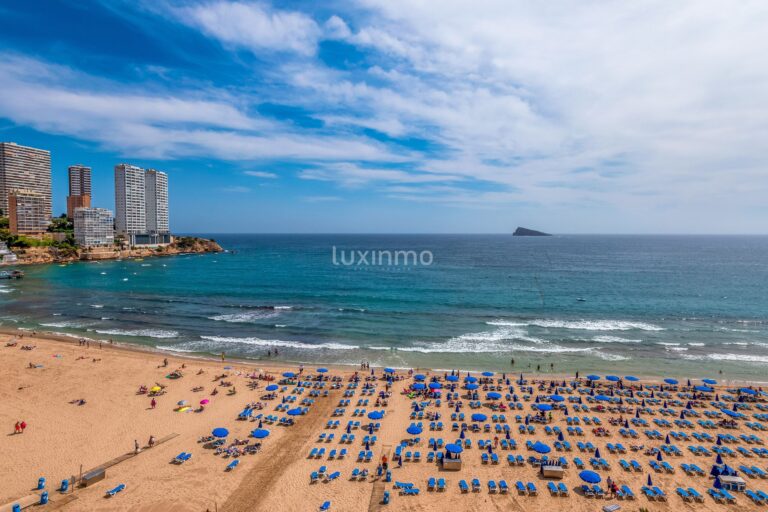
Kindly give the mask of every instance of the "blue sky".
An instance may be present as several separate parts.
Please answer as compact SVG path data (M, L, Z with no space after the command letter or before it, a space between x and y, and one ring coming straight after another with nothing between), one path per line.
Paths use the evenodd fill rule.
M7 0L0 5L0 139L52 150L56 211L65 210L66 166L80 162L94 167L94 204L113 207L112 167L123 161L168 171L170 179L172 229L179 232L509 232L520 225L561 233L765 233L768 219L768 69L766 65L768 8L762 0L731 3L705 0L618 2L593 1L523 2L508 0L467 2L418 0L297 2L199 0Z

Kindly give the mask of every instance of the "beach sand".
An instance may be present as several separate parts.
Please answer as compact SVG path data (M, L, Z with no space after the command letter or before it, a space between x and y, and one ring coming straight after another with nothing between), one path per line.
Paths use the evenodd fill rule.
M689 477L679 468L680 462L694 462L708 472L715 457L692 456L686 449L688 442L675 442L684 452L683 457L664 457L677 468L674 474L654 473L648 465L649 457L641 453L609 454L606 442L658 446L664 441L649 441L638 427L639 440L621 438L616 427L607 425L608 414L599 415L613 435L597 439L584 424L584 437L570 438L574 452L549 454L587 460L592 455L575 449L576 441L593 442L612 465L612 471L600 471L604 485L607 475L632 488L638 498L633 502L586 498L572 492L581 482L572 464L563 481L571 491L570 498L550 497L544 481L530 465L511 467L505 462L507 453L532 455L524 446L527 439L553 444L555 439L538 426L536 436L518 434L514 416L531 412L529 403L523 411L505 413L518 446L516 451L495 450L501 460L498 465L482 464L477 446L463 453L464 467L460 472L443 471L426 461L427 439L441 437L448 443L459 435L450 431L450 412L445 403L440 410L445 428L442 432L431 432L425 419L421 444L411 449L421 451L423 461L392 468L393 480L411 482L421 489L420 496L401 496L387 483L371 478L364 482L349 481L352 468L366 468L373 474L383 452L392 460L395 447L407 436L411 400L399 393L411 380L396 383L377 437L372 462L364 464L356 460L365 431L355 430L355 444L316 443L319 433L334 432L339 439L360 395L355 392L337 430L324 429L344 390L332 390L327 398L319 397L293 427L266 426L271 432L259 453L239 457L240 464L233 472L224 470L229 461L196 441L216 427L227 427L231 438L246 439L257 423L235 419L246 403L259 401L268 382L260 381L257 390L248 389L248 374L266 372L279 376L284 369L296 371L297 367L261 367L257 364L189 359L95 343L83 348L75 340L47 339L27 333L15 348L3 346L10 335L0 337L0 425L7 434L0 436L0 512L4 505L34 494L38 478L45 477L52 502L46 508L67 511L313 511L328 499L335 511L398 510L554 510L593 511L616 502L625 510L658 510L687 509L710 512L727 508L706 496L704 503L688 504L674 493L678 485L694 487L703 495L713 482L707 477ZM55 490L63 479L132 453L135 439L144 447L151 434L158 439L173 437L107 468L105 480L65 496ZM639 492L649 473L667 495L667 503L650 502ZM328 451L346 447L350 453L344 460L307 459L310 449L322 446ZM323 465L342 474L338 481L309 484L309 474ZM150 397L136 393L140 385L153 386L156 382L167 386L155 409L150 409ZM733 468L745 464L768 470L768 458L736 456L726 460ZM457 482L478 477L483 484L480 492L461 495ZM517 480L536 483L539 493L536 497L518 495L513 486ZM185 399L194 407L205 397L211 400L203 412L176 412L178 402ZM509 494L488 494L487 481L505 479L511 488ZM625 473L618 464L620 458L635 459L643 466L643 473ZM447 479L446 491L427 492L426 480L431 476ZM225 372L238 392L231 396L213 378ZM736 493L738 510L759 510L744 494ZM768 480L748 479L748 488L768 491ZM181 466L170 462L181 451L192 452L192 458ZM328 375L344 376L344 385L354 369L333 367ZM112 498L105 498L105 491L123 482L127 489ZM183 379L170 380L165 375L186 363ZM389 506L377 503L384 488L393 495ZM23 419L28 425L24 434L13 434L15 422ZM273 409L280 400L269 402L263 414L285 415ZM765 435L742 427L728 433ZM492 439L495 434L469 434L470 439ZM566 431L562 413L555 413L555 423ZM86 399L86 405L69 404L74 399ZM167 368L158 368L165 356L170 360ZM19 347L26 344L37 346L29 352ZM353 418L366 425L367 418ZM464 406L467 417L474 411ZM374 395L367 410L373 410ZM199 385L205 390L192 392Z

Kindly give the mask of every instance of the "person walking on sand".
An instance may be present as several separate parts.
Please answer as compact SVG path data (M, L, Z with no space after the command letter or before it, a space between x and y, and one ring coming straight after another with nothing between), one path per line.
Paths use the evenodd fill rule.
M150 435L148 442L149 449L150 448L152 448L155 444L155 437L152 435Z
M151 409L155 409L157 404L157 403L155 399L156 398L152 398L151 403Z
M26 422L23 419L20 424L20 433L22 433L23 434L27 426Z
M17 434L21 433L20 423L18 420L15 424L14 433Z
M134 444L134 453L137 454L140 452L140 446L137 439L136 441L135 439Z

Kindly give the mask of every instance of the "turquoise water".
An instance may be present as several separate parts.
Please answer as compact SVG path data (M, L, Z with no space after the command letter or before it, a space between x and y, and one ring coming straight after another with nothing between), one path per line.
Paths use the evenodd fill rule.
M513 357L516 370L573 370L651 375L718 376L764 380L768 366L768 237L714 236L574 236L536 237L441 235L216 235L218 242L235 253L30 267L24 280L0 283L0 317L5 324L142 344L180 352L264 358L268 350L278 349L280 360L348 364L369 361L375 365L509 369ZM341 264L341 256L349 258L352 250L411 250L433 259L404 265L374 265Z

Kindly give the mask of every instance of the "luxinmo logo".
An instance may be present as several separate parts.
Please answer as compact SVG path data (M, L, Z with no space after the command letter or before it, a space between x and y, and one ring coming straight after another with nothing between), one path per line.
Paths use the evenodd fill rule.
M338 249L335 245L332 248L332 262L334 266L357 267L365 267L369 266L384 267L404 267L431 266L435 260L432 252L428 250L417 251L415 250L369 250L347 249Z

